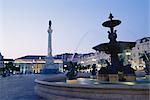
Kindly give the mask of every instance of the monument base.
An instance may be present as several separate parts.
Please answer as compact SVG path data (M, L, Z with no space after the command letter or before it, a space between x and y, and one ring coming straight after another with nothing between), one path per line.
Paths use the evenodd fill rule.
M59 69L43 69L41 72L41 74L58 74L59 73Z
M55 63L51 62L47 62L44 66L45 67L41 70L41 74L58 74L59 72L59 68Z

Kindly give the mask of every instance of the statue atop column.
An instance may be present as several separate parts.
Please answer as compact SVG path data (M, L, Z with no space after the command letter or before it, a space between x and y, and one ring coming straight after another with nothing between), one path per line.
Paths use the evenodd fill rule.
M49 24L48 33L51 34L52 33L51 24L52 26L52 21L50 19Z
M49 23L49 27L51 27L52 23L50 19Z

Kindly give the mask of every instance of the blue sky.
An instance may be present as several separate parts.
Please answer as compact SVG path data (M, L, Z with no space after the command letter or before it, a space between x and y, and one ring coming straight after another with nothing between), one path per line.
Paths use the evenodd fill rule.
M118 36L117 40L134 41L143 37L150 36L150 29L149 22L150 24L149 15L149 0L0 0L0 52L7 58L14 58L26 55L47 55L47 40L48 32L47 34L48 25L48 21L52 19L52 27L53 31L52 36L52 43L53 55L68 52L73 52L71 53L77 52L82 53L93 52L92 47L101 43L108 42L107 33L107 28L102 27L102 23L107 20L110 12L112 12L114 18L122 20L121 26L116 27Z

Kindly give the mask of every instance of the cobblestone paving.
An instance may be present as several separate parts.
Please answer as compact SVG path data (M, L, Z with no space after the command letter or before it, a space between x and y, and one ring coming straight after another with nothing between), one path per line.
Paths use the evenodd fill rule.
M45 76L41 75L29 74L31 75L16 75L10 76L3 78L0 77L0 100L45 100L39 97L35 94L34 89L35 84L34 81L37 78L41 78Z

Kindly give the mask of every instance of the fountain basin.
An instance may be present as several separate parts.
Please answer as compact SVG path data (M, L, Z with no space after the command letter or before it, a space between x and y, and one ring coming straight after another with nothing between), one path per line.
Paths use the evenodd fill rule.
M36 85L35 88L35 92L40 96L46 99L55 100L92 100L90 99L99 100L97 99L104 100L149 100L149 84L135 84L131 82L120 82L116 83L104 82L99 82L95 79L85 78L78 78L75 83L75 79L73 82L74 83L68 83L56 80L54 81L49 82L45 80L35 80Z
M117 42L117 46L118 46L116 50L117 50L118 53L122 53L124 51L122 50L130 49L135 46L135 42L119 41ZM95 50L98 51L103 51L108 54L110 54L111 50L111 44L107 43L103 43L98 45L92 48Z

